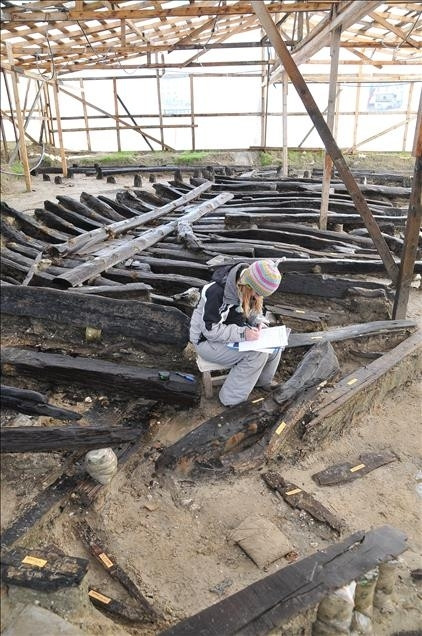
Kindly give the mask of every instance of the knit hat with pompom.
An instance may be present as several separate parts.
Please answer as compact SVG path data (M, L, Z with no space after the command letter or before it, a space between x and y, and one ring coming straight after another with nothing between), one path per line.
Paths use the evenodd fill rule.
M281 275L275 262L268 259L262 259L254 262L242 272L239 278L239 284L243 285L247 285L252 288L257 295L267 297L276 291L281 281Z

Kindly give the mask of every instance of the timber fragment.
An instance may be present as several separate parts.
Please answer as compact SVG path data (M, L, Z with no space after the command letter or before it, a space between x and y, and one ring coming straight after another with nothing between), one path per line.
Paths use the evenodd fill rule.
M357 459L351 462L346 462L332 466L312 475L312 479L320 486L329 486L351 482L364 476L375 469L387 464L398 460L397 455L391 451L375 452L361 454Z
M172 445L166 448L156 462L157 470L178 466L185 472L191 470L195 464L218 464L220 456L243 449L255 442L280 419L285 409L299 400L306 390L318 386L337 374L339 367L333 348L329 343L322 343L307 352L295 372L283 385L272 392L270 396L263 401L247 401L220 414L206 421Z
M79 585L88 570L88 560L59 554L55 551L44 549L33 549L17 547L1 553L1 574L3 583L31 588L44 591L53 591L65 587Z
M266 484L271 488L279 493L288 504L294 508L306 511L311 516L318 521L328 524L336 532L341 533L344 528L344 523L340 520L328 509L303 489L292 483L285 480L282 476L277 473L271 471L263 474L262 476Z
M80 537L86 546L96 559L105 569L110 576L118 581L128 592L133 598L139 602L145 612L152 616L156 615L155 610L144 596L137 586L117 563L115 558L109 553L86 520L82 520L77 523L77 529Z
M19 412L31 415L35 414L48 416L58 419L78 420L83 416L76 412L67 409L56 407L48 403L46 397L38 392L2 385L0 386L0 403L2 408L9 408Z
M189 406L198 402L200 396L197 378L187 379L176 373L169 372L167 381L162 380L158 369L117 364L99 359L77 357L47 353L10 347L2 349L2 372L8 374L18 373L40 380L48 380L57 383L68 382L103 391L120 392L134 396L156 399L169 403Z
M94 606L108 614L110 614L130 623L138 623L151 622L151 618L143 611L137 608L135 608L113 598L99 590L91 587L88 594L89 599Z
M105 334L117 334L147 342L169 344L181 349L185 347L188 341L189 319L180 310L170 307L163 307L139 301L114 299L88 294L81 294L76 290L72 293L44 288L1 286L1 315L24 316L65 324L79 326L85 329L86 326L95 325Z
M72 450L83 450L103 448L135 440L142 434L144 430L131 427L92 426L88 427L78 426L55 427L33 426L22 427L2 426L0 430L0 453L18 453L29 452L33 453Z

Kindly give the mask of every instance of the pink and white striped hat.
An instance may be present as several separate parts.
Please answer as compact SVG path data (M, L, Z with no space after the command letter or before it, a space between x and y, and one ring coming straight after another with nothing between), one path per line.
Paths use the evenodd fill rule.
M276 291L281 281L281 275L275 262L268 259L263 259L253 263L241 273L239 280L240 285L247 285L253 289L259 296L267 297Z

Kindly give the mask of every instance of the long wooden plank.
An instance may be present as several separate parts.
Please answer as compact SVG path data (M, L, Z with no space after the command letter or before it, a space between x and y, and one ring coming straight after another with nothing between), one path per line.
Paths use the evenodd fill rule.
M342 379L337 385L314 410L312 419L307 421L302 430L304 443L311 447L330 437L332 431L338 431L351 424L363 413L368 413L374 404L378 403L396 387L409 380L416 380L422 372L422 331L417 331L395 347L364 367Z
M355 533L339 544L335 544L278 571L253 584L174 626L162 632L162 636L232 636L240 634L263 635L281 625L291 617L318 603L324 596L357 578L380 563L400 554L406 549L406 538L402 532L389 526L384 526L371 531Z
M402 333L404 337L417 329L417 322L409 320L374 321L372 322L331 328L324 331L308 333L294 333L289 336L288 347L309 346L321 342L337 342L345 340L398 333Z
M176 372L165 372L166 378L162 378L164 373L158 369L117 364L99 359L76 357L9 347L2 349L2 371L5 375L18 373L39 380L48 380L57 383L71 383L85 387L113 393L122 393L145 398L157 399L166 403L179 404L187 406L197 403L200 396L198 383L195 377L190 375L188 380L184 375Z
M181 349L185 347L188 341L189 318L177 309L138 301L114 299L87 294L72 293L44 288L13 286L1 286L1 315L23 316L56 322L63 325L72 325L84 328L90 326L101 330L106 334L116 334L147 342L169 344Z
M130 257L134 254L145 249L158 242L164 237L176 230L181 221L192 223L206 214L211 210L216 208L221 204L230 199L233 195L226 193L218 196L205 203L200 204L195 208L187 213L178 221L174 221L146 231L139 238L133 238L117 248L111 248L108 255L94 258L92 261L82 264L70 272L62 274L54 280L66 288L78 285Z
M71 476L63 474L38 495L25 507L21 513L2 533L0 539L1 548L10 547L36 525L52 508L58 504L65 498L69 496L77 484L79 479L75 476Z
M32 452L32 453L82 449L83 450L103 448L135 440L142 434L144 430L131 427L123 427L97 426L93 427L71 426L56 427L28 426L24 427L2 426L0 430L0 453Z

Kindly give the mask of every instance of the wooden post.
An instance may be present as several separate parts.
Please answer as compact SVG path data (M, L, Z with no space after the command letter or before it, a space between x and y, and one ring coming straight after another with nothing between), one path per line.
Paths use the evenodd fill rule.
M395 281L398 274L398 268L377 223L372 214L364 197L326 123L302 76L276 27L266 6L258 0L252 0L251 4L261 23L265 29L272 45L277 53L286 72L292 81L308 112L336 167L340 177L345 185L369 233L391 279Z
M160 81L160 76L158 68L156 72L157 98L158 102L159 120L160 124L160 139L162 150L166 149L165 148L164 143L163 117L162 112L161 88Z
M113 81L113 93L114 103L116 122L116 126L117 144L118 152L121 152L121 140L120 133L119 112L119 108L117 95L117 82L116 78L113 78L112 83Z
M404 242L398 277L397 286L393 309L393 319L398 319L406 316L409 295L418 245L419 231L421 227L422 217L422 92L421 94L419 104L418 118L416 123L414 147L412 153L415 157L414 175L405 232Z
M13 71L11 71L12 86L13 90L15 105L15 113L17 121L19 133L19 137L20 155L25 177L26 190L30 192L32 187L27 151L25 140L25 133L19 94L18 81L17 74ZM11 44L6 44L8 59L10 65L13 69L14 61ZM11 111L11 115L13 119L13 114Z
M12 102L9 88L6 73L4 69L2 69L3 78L4 82L10 110L11 123L13 128L16 145L19 143L18 136L16 128L15 119L13 115L13 106Z
M58 89L58 85L57 81L53 83L53 90L55 106L56 118L57 128L59 139L61 160L63 176L67 178L67 163L66 158L63 141L63 135L61 121L59 105Z
M194 77L195 76L191 75L189 76L190 82L190 96L191 118L191 130L192 144L192 148L193 152L196 148L195 133L195 129L194 96Z
M357 146L357 139L358 123L360 107L360 102L361 86L360 82L357 83L356 92L355 106L354 117L354 124L353 133L352 150L353 154L356 150ZM362 66L360 66L358 73L359 77L363 76L362 75Z
M406 149L407 137L410 118L411 112L411 108L414 86L414 82L411 82L409 86L408 97L407 109L406 116L406 120L403 135L403 140L402 151L404 152Z
M330 53L331 57L330 74L327 113L327 124L331 132L333 131L336 100L336 92L338 71L339 53L340 49L339 45L341 33L341 25L332 31L331 38L331 48ZM331 178L331 174L333 163L329 154L325 151L323 177L321 197L320 218L319 225L320 229L327 230L327 221L329 202L329 194Z
M7 144L6 135L4 127L3 119L0 119L0 123L2 140L4 151L5 160L9 163L9 152Z
M48 137L48 143L54 148L54 141L53 126L51 108L50 104L49 87L48 83L44 82L43 87L44 91L45 109L45 118L47 134L46 137Z
M91 145L89 128L89 124L86 104L85 101L85 96L84 83L82 77L80 80L80 84L81 96L83 100L82 104L83 106L83 110L85 126L86 130L87 146L88 151L91 152ZM114 94L116 94L116 91L114 91Z
M337 92L336 96L335 105L335 111L334 122L333 135L336 140L338 136L339 119L340 111L340 95L342 90L341 86Z
M282 127L283 147L282 158L283 172L283 176L288 176L288 140L287 117L288 113L287 112L288 85L288 76L285 71L282 76L282 99L283 103L282 112Z

